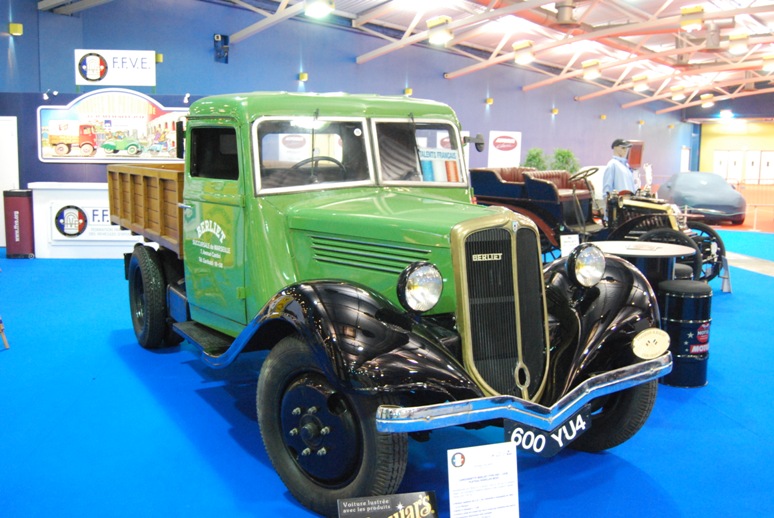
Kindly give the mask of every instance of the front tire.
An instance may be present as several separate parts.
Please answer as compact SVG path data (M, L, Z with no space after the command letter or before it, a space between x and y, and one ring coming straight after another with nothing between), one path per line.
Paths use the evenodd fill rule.
M136 337L141 346L148 349L156 349L163 346L166 329L166 313L165 284L162 264L156 251L148 246L136 245L131 257L128 270L129 297L132 320Z
M589 452L597 452L613 448L631 439L642 427L648 419L655 403L658 390L658 380L654 380L591 401L591 428L568 445L575 450Z
M408 456L406 434L386 434L375 431L375 411L380 404L396 404L392 397L385 395L369 397L347 392L329 382L318 366L311 348L298 336L292 335L283 339L274 347L263 364L257 386L257 415L264 444L273 466L286 486L298 501L309 509L327 516L338 516L337 499L388 494L396 491L404 475Z
M568 446L574 450L589 452L598 452L618 446L632 437L639 431L647 420L655 403L658 387L658 381L654 380L592 401L591 418L591 428Z

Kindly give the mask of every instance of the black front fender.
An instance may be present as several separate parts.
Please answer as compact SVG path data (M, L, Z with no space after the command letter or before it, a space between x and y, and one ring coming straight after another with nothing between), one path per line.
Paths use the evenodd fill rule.
M396 392L425 391L440 395L443 399L466 399L483 395L448 349L441 343L442 333L429 322L422 322L399 310L383 297L360 286L334 281L318 281L294 285L277 294L257 317L254 332L260 335L261 329L279 321L288 322L313 349L321 367L331 379L362 392L387 391Z
M547 297L549 301L549 311L560 330L552 335L552 344L558 352L552 360L551 372L553 389L543 397L547 400L556 399L592 375L637 361L631 351L631 343L636 334L648 327L659 327L659 312L655 295L650 285L641 272L628 262L617 257L607 255L606 260L606 270L603 279L593 288L584 288L573 283L566 272L566 260L560 259L547 266L544 271L547 287Z

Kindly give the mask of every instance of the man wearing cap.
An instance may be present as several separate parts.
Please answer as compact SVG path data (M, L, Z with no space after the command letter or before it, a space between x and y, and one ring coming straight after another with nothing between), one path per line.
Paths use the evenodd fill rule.
M612 144L613 156L608 163L603 176L603 191L605 198L611 191L616 191L620 194L631 194L639 188L639 177L630 169L627 158L628 153L631 143L623 139L615 139Z

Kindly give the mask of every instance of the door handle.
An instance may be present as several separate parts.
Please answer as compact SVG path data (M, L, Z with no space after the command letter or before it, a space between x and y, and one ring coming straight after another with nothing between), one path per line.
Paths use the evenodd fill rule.
M185 210L188 210L194 208L190 205L188 205L184 203L178 203L177 206Z

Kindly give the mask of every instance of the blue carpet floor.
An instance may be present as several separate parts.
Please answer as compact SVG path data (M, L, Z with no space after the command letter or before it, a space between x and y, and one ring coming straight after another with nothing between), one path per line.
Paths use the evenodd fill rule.
M8 260L0 248L0 309L11 348L0 350L0 517L281 517L288 518L314 516L296 503L274 472L264 450L255 421L254 392L262 355L247 356L221 372L207 369L185 345L162 352L148 352L137 345L130 324L123 264L118 260ZM774 448L771 444L774 416L769 403L774 392L774 351L772 337L774 278L738 269L733 270L733 293L721 293L719 280L714 281L708 386L690 389L661 386L653 414L643 429L629 442L602 454L589 454L567 451L549 460L519 454L520 513L522 517L745 517L774 516ZM435 432L428 443L411 443L409 469L399 492L435 490L442 516L450 516L445 450L500 441L500 429L469 431L454 429ZM770 238L748 233L742 237L769 242L745 245L742 238L728 238L729 250L773 259Z

